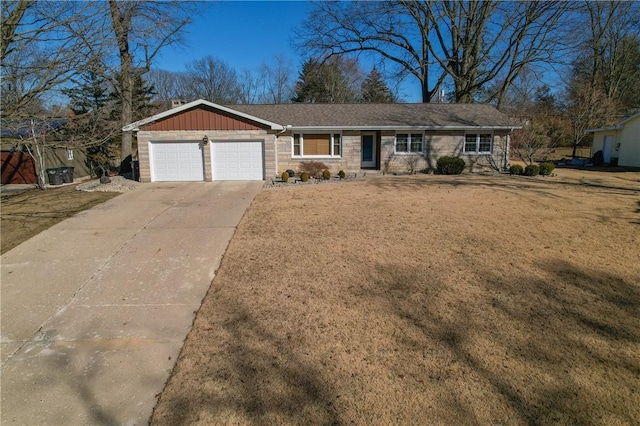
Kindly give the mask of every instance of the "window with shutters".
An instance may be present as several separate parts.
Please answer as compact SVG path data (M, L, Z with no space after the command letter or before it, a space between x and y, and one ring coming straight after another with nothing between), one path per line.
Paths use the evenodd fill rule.
M342 152L342 141L341 134L337 133L311 133L299 134L297 133L292 135L292 152L294 157L340 157Z

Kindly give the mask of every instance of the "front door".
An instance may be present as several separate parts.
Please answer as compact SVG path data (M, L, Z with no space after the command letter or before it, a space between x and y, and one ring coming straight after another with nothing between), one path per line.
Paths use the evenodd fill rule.
M364 168L376 167L376 148L375 133L366 133L362 135L362 156L361 167Z

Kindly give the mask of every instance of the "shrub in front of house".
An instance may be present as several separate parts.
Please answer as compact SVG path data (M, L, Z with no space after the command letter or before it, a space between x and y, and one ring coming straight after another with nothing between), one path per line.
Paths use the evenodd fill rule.
M539 175L540 171L540 166L536 164L529 164L531 165L527 165L524 169L524 175L529 176L535 176Z
M518 164L514 164L509 167L509 173L512 175L522 175L524 171L523 167L522 166Z
M322 172L322 176L324 180L329 180L331 177L331 172L327 169L326 169Z
M463 159L458 157L444 156L438 159L436 165L436 172L439 174L449 175L458 174L462 173L465 167L465 163Z
M555 168L555 167L554 163L550 162L543 162L545 163L541 163L539 167L540 167L539 174L543 176L547 176L551 175L551 174Z
M325 163L318 161L304 161L299 163L299 168L301 172L307 172L310 177L319 178L321 177L324 170L328 169L328 167Z
M287 183L290 177L287 171L286 171L282 173L281 178L283 182Z
M302 182L306 182L308 181L310 177L309 173L305 171L306 172L302 172L301 176L301 180Z
M344 179L346 176L345 172L342 170L341 169L338 173L338 175L340 179Z

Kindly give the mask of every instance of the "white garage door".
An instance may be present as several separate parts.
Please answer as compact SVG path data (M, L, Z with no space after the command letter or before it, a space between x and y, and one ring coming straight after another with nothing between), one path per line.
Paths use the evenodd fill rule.
M200 143L196 142L152 142L150 145L150 153L152 173L152 180L157 182L164 181L204 181L203 160L203 156Z
M211 142L211 148L212 158L213 180L261 180L264 178L263 167L263 161L262 142L250 141L252 142Z

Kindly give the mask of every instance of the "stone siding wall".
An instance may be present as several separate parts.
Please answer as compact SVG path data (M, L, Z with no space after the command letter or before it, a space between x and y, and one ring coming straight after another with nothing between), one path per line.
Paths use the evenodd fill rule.
M142 182L151 182L149 150L149 142L174 141L188 141L201 142L205 133L210 141L204 148L205 181L212 181L211 150L210 146L217 141L263 141L265 178L270 178L280 174L287 169L299 170L300 161L320 161L326 164L333 175L340 170L350 173L361 172L361 131L342 131L342 157L329 157L309 158L292 156L292 139L290 131L282 134L260 130L247 131L138 131L138 155L140 167L140 177ZM424 137L425 153L419 155L415 165L415 170L435 170L437 158L447 155L464 158L469 170L473 172L490 169L492 163L502 166L505 160L509 138L507 132L494 132L493 156L483 155L463 154L465 131L427 131ZM380 136L380 169L386 172L407 172L411 155L394 153L395 131L377 132Z
M494 132L493 154L490 156L486 154L464 154L465 131L427 131L424 137L424 152L416 162L415 170L435 170L438 158L445 156L451 156L463 158L468 166L468 170L474 172L490 169L492 164L503 165L508 143L508 134L504 132ZM383 131L381 139L381 150L380 169L386 172L404 172L408 171L410 161L412 161L412 154L394 153L395 131Z
M361 142L360 131L344 131L342 134L342 153L341 157L322 157L316 158L292 157L292 137L291 132L287 132L278 136L278 175L286 170L291 169L298 172L300 163L304 161L319 161L324 163L334 175L341 170L347 173L359 172L361 169ZM325 133L331 133L327 130Z

